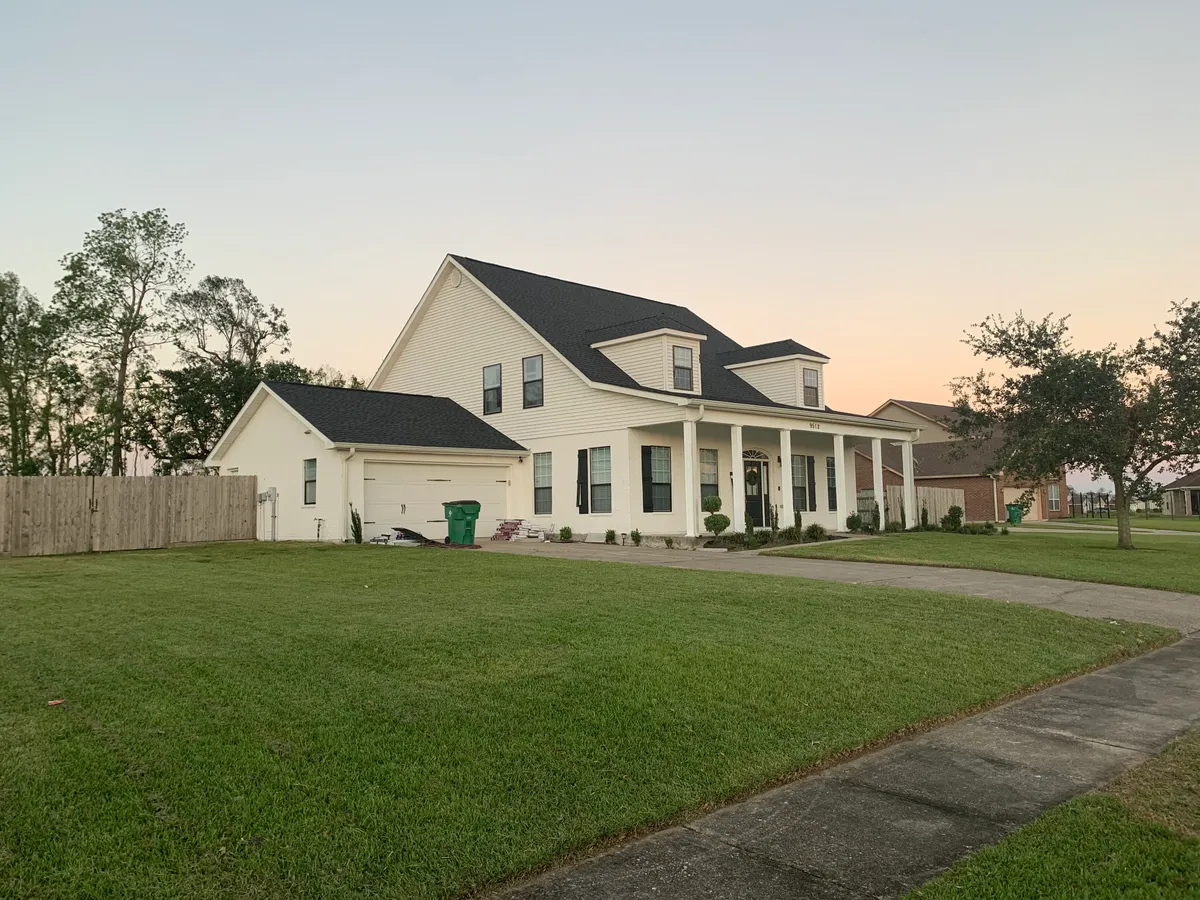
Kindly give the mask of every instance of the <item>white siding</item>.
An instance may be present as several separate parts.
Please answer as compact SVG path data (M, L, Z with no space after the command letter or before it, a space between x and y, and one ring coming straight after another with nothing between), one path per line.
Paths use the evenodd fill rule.
M763 364L733 369L734 373L775 402L791 405L800 405L802 397L798 386L799 368L796 360L782 360Z
M643 340L627 342L599 348L602 353L611 360L639 384L653 389L668 389L665 373L663 341L660 336Z
M503 390L502 412L484 417L485 421L529 448L539 438L599 431L619 422L621 426L680 419L680 408L672 404L592 388L509 313L464 275L458 287L443 282L414 325L392 368L380 381L381 389L450 397L474 414L482 416L482 367L496 363L502 364ZM543 356L544 406L532 409L522 409L521 358L539 354Z
M913 443L926 443L945 442L955 439L946 428L899 405L889 403L876 414L880 418L909 423L921 429L921 436Z
M321 519L321 539L342 540L344 531L343 472L342 453L324 447L324 442L314 434L306 434L303 424L272 396L267 395L220 461L221 471L227 473L235 467L240 475L257 475L259 492L264 492L273 487L278 490L276 533L278 540L315 540L317 536L317 519ZM316 504L303 504L303 459L317 459ZM268 540L271 536L270 503L260 505L258 519L258 538Z

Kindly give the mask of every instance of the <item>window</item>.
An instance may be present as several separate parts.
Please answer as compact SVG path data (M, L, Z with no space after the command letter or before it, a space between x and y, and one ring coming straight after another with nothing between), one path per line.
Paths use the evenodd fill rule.
M838 508L837 499L836 457L827 457L826 461L828 492L828 509L835 512Z
M548 452L533 454L534 494L534 515L549 515L552 511L552 454Z
M811 456L793 455L792 460L793 509L798 513L816 511L815 491L810 489L815 480L815 458Z
M1060 485L1056 482L1048 485L1048 507L1049 511L1056 512L1060 511Z
M817 407L820 405L819 396L819 371L815 369L805 368L803 371L803 402L805 406L812 407Z
M501 384L501 364L495 364L484 367L483 372L483 411L485 415L501 412L502 407Z
M709 496L719 496L718 450L714 449L700 449L699 453L700 473L700 495L702 499Z
M600 447L590 449L590 487L591 509L592 513L611 513L612 509L611 464L611 447Z
M523 374L523 408L529 408L541 407L543 403L543 359L541 355L525 358L522 362Z
M670 512L672 508L671 501L671 448L656 446L642 446L643 512Z
M316 503L316 473L317 461L314 457L313 459L307 459L303 461L303 496L305 505L312 505Z
M694 390L693 367L693 351L691 347L673 346L673 382L675 390Z

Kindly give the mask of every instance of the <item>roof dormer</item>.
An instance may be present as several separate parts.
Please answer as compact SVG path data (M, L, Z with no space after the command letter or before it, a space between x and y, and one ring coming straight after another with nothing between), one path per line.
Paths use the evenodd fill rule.
M590 346L603 354L643 387L698 396L702 391L700 358L701 344L706 338L667 316L654 316L590 332L589 337L594 338Z
M791 406L820 409L825 407L825 398L823 368L830 358L789 339L739 349L721 354L717 359L721 364L773 401Z

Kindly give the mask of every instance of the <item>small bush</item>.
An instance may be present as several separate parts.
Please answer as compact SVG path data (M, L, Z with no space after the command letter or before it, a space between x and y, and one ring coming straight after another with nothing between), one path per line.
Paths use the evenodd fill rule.
M568 526L563 526L559 532L559 540L562 542L572 542L573 534L572 528Z
M668 536L664 538L664 542L667 549L674 549L674 540L672 536Z
M864 520L860 513L854 513L847 517L846 522L847 527L850 532L855 533L862 532L864 525Z
M616 544L616 532L612 529L608 529L605 534L605 544Z
M362 518L358 511L351 504L350 509L350 520L352 537L355 544L361 544L363 541Z
M949 532L955 532L961 530L963 523L963 517L964 513L962 507L955 505L950 507L947 515L942 518L941 522L942 530Z
M720 543L729 546L747 546L746 534L739 532L732 532L721 538Z
M926 507L923 503L920 515L920 522L922 530L926 530L929 526L929 514L927 506Z
M830 538L827 531L820 523L812 523L803 530L803 534L805 541L814 542L826 541Z
M890 520L885 527L885 533L900 533L905 530L902 521Z
M777 534L779 530L779 509L778 505L772 505L769 512L770 521L769 522L770 529L773 536Z
M640 531L635 529L628 534L634 546L640 546L642 542L642 535Z
M789 543L801 543L803 540L802 530L796 526L789 526L780 530L780 538Z
M706 517L704 520L705 529L718 537L731 526L730 518L718 512L714 512Z
M875 502L872 513L872 528L873 532L877 532L881 529L882 523L881 511L878 503Z
M1009 530L1007 526L1002 526L999 531L999 535L1005 536L1009 535Z
M702 498L701 506L703 511L707 513L719 513L722 507L722 501L720 497L716 495L711 495Z

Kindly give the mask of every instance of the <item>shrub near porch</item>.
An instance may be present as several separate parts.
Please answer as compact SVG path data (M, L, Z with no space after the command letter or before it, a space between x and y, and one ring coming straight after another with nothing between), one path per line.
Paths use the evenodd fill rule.
M603 839L755 788L833 753L1171 637L1160 629L1079 619L1030 607L916 591L456 551L337 546L239 544L172 551L0 561L0 896L452 897L511 877Z

